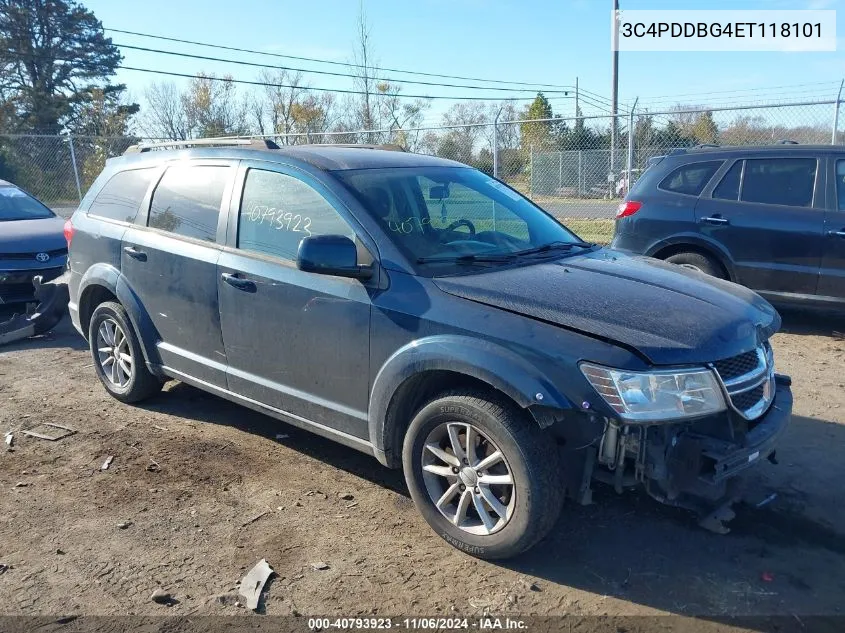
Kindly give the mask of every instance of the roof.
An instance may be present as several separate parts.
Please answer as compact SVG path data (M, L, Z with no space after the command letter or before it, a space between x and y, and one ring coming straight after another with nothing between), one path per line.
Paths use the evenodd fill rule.
M679 155L705 153L732 153L736 152L749 153L790 152L816 152L845 151L845 146L824 144L803 144L783 142L774 144L760 145L727 145L723 146L711 145L675 149L667 153L667 155Z
M212 146L215 139L208 139L193 147L175 142L172 147L164 144L153 147L154 151L134 147L122 156L111 160L118 163L157 162L179 158L212 158L272 160L285 157L295 162L306 163L318 169L328 171L377 168L438 166L443 167L467 167L461 163L441 158L397 150L397 146L349 145L298 145L277 147L271 143L266 148L256 143L222 143L218 146Z
M339 170L402 167L418 167L431 166L454 167L467 167L464 164L454 161L433 156L368 147L337 146L329 145L299 145L297 146L287 146L272 152L301 160L323 170Z

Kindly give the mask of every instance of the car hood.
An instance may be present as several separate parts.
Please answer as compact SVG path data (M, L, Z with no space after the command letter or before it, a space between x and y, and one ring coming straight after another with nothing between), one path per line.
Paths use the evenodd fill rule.
M482 274L437 278L433 281L442 290L453 295L541 320L622 345L637 352L656 365L703 363L723 359L751 350L780 328L780 316L769 303L747 288L651 258L626 255L606 248L587 253L515 268L488 271Z
M63 233L64 219L57 217L23 220L0 221L0 253L30 253L56 250L67 247Z

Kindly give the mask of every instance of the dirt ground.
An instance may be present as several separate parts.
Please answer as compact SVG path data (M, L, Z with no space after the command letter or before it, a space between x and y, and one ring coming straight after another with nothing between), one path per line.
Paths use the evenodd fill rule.
M597 484L594 506L567 505L552 536L522 558L499 564L477 561L449 547L429 529L412 505L400 473L384 469L373 459L176 382L142 407L126 406L108 397L97 381L85 343L64 320L53 333L0 349L0 432L14 431L13 450L0 450L0 564L0 614L234 614L247 612L233 604L237 580L262 557L278 572L267 588L266 614L319 615L444 615L519 614L630 615L664 613L720 618L743 614L782 614L799 622L813 614L841 614L845 592L845 458L845 347L843 319L786 315L785 330L773 340L779 370L794 377L795 419L778 453L780 465L761 464L749 478L747 503L739 507L731 535L719 536L700 530L687 512L663 507L643 495L618 496ZM74 427L79 433L57 442L25 437L19 430L50 421ZM176 602L168 607L151 602L151 592L160 587L171 593ZM754 506L774 493L778 496L762 508ZM108 455L114 458L107 470L100 470Z

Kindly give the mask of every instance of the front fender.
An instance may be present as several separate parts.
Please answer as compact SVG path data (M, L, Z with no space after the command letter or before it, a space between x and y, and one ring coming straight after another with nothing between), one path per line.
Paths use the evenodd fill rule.
M718 259L728 273L730 280L736 280L732 258L726 248L719 242L701 234L697 233L680 233L661 239L649 246L643 254L650 257L654 257L658 253L668 247L688 245L693 247L698 250L703 250L711 254Z
M80 282L78 293L79 301L79 315L88 314L92 307L87 304L86 297L94 296L89 292L96 286L103 288L114 295L127 312L132 326L139 341L146 363L155 365L162 364L155 344L160 338L149 316L138 297L125 278L118 269L109 264L99 263L89 268L83 276Z
M376 450L376 454L382 459L392 431L386 424L387 412L394 394L406 380L423 372L440 370L456 372L482 381L505 394L523 408L538 405L551 408L568 409L573 406L569 401L540 370L526 359L502 346L485 340L457 335L437 335L409 343L398 350L386 361L377 374L372 387L368 416L370 440Z

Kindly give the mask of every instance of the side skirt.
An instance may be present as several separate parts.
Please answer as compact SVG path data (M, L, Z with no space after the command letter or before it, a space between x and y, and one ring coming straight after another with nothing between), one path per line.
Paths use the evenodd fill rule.
M376 455L375 449L370 442L354 436L311 421L304 418L245 397L182 373L166 366L153 366L153 370L171 378L179 380L185 383L289 424L296 427L316 434L372 456Z

